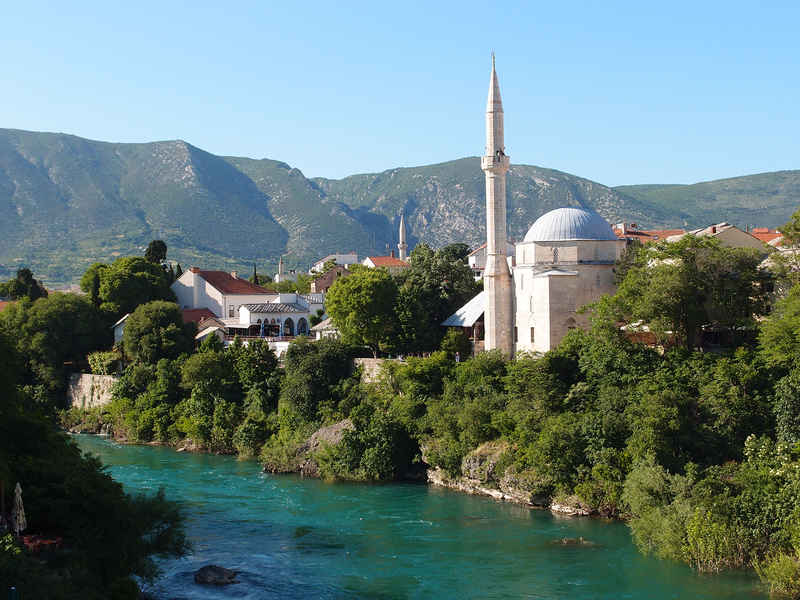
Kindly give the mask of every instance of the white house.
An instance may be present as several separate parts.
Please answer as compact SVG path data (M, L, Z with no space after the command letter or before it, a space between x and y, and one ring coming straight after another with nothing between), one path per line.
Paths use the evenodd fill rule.
M246 335L269 337L291 337L310 334L310 317L316 314L318 310L323 309L324 294L315 294L280 293L268 302L244 304L240 307L238 323L226 323L230 329L246 329Z
M321 272L326 262L333 261L338 265L345 266L345 267L354 264L358 264L358 256L354 251L349 253L343 253L331 254L319 260L312 265L308 273L313 275L313 274Z
M394 256L394 252L389 256L369 256L364 259L361 264L369 268L386 268L390 273L395 274L405 269L411 267L409 263Z
M240 278L236 272L201 270L193 266L181 275L171 286L181 309L194 309L207 308L216 316L222 318L238 318L238 310L241 305L268 302L278 295L254 284L245 279Z
M315 340L319 340L323 338L334 337L338 337L340 332L335 326L330 317L328 317L316 325L311 328L311 331L314 336Z
M473 272L476 280L481 279L486 265L486 243L485 243L472 251L468 256L468 263ZM515 263L515 244L507 240L506 247L506 253L509 259L509 267L513 267Z

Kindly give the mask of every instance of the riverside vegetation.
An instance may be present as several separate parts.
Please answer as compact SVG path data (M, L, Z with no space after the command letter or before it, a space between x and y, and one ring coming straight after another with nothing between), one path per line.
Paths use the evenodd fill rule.
M23 598L51 600L95 599L132 600L139 598L138 586L132 575L149 581L159 575L153 556L179 556L187 550L181 507L165 499L162 491L152 496L130 496L110 477L97 459L83 453L56 428L41 399L47 395L50 385L40 392L25 383L26 371L41 364L18 352L6 333L0 333L0 483L8 493L16 482L22 482L28 532L63 539L62 548L40 553L30 553L10 534L0 534L0 589L4 595L14 585ZM39 373L46 377L57 371L41 369Z
M440 334L437 320L475 291L461 248L414 251L407 273L394 277L382 271L357 270L331 287L329 310L343 336L312 343L301 337L288 348L282 369L265 343L234 344L226 350L213 335L192 353L192 330L183 325L177 305L157 299L139 306L131 315L120 352L128 364L114 390L113 402L89 415L63 414L66 426L80 419L111 424L115 434L136 442L156 442L259 457L270 471L296 470L311 459L322 478L381 482L415 475L425 468L438 468L454 479L467 475L490 488L511 484L531 498L581 506L588 512L628 519L635 544L644 552L688 563L701 571L754 568L776 594L800 598L800 289L791 270L776 268L772 277L759 268L762 257L750 250L721 248L714 240L689 237L677 244L630 248L618 265L619 291L588 308L593 322L590 331L573 330L557 348L541 356L519 355L511 361L491 351L457 364L454 353L468 354L461 333ZM43 380L62 375L63 356L42 354L35 334L19 343L31 397L46 402L55 386ZM363 383L350 358L364 346L371 353L407 351L416 345L431 355L387 362L376 383ZM53 294L32 302L24 301L0 314L0 332L16 325L45 327L48 304L66 295ZM339 443L308 443L315 431L339 423ZM654 345L635 343L620 329L621 322L631 331L647 323ZM99 310L88 299L74 298L76 320L84 322ZM97 368L108 368L115 356L94 357ZM89 341L74 353L91 349Z

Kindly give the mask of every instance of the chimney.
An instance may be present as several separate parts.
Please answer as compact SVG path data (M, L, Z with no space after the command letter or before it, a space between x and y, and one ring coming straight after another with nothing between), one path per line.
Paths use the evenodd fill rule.
M717 230L717 226L715 225L711 227L711 232L712 234L716 234Z
M238 279L238 275L237 271L231 271L231 274L232 278L237 279Z
M394 250L392 250L390 251L390 255L393 259L395 257L395 253Z

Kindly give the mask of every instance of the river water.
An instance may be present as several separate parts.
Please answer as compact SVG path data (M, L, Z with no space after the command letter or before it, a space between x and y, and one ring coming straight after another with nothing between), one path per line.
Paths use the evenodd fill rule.
M595 519L557 517L550 513L417 484L366 485L360 484L333 484L291 476L262 474L257 462L203 454L179 453L169 448L120 445L99 436L75 436L80 446L96 455L110 467L110 474L130 492L153 492L164 486L167 497L184 502L188 514L187 533L194 547L191 554L181 559L162 561L163 577L147 590L160 599L263 598L302 599L512 598L590 600L599 599L767 599L756 577L745 574L700 576L684 566L638 555L625 524ZM218 588L199 586L193 582L193 572L210 563L240 571L239 584ZM556 541L582 537L593 545L562 545Z

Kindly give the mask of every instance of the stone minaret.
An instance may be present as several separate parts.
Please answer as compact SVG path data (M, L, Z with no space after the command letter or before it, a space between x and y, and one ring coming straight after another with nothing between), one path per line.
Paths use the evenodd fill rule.
M510 162L509 157L505 154L504 141L503 111L494 57L492 53L492 67L486 114L486 154L481 159L481 167L485 174L487 228L486 264L484 274L484 288L487 298L485 313L485 350L498 349L508 356L512 356L514 347L513 330L512 280L507 261L506 208L506 175Z
M399 229L399 241L398 245L399 255L399 259L405 261L407 257L406 229L404 219L404 213L401 212L401 215Z

